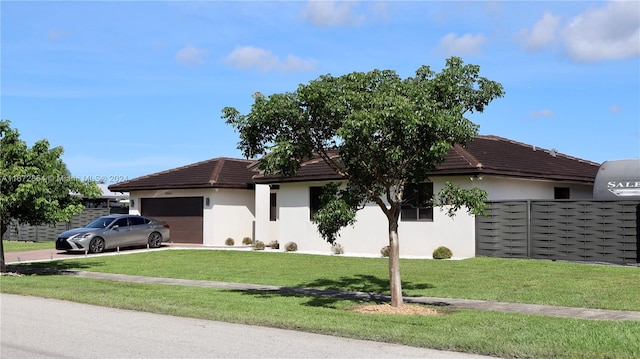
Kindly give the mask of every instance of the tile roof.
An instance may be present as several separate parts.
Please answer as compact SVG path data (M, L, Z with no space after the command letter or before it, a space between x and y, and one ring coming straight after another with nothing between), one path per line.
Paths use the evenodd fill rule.
M490 175L520 178L575 182L592 184L600 164L562 154L554 150L549 150L495 136L480 135L464 146L457 145L448 152L445 162L439 165L431 176L448 175ZM254 183L267 183L337 180L342 178L320 158L316 157L304 162L295 176L284 178L277 176L265 176L257 172L257 161L227 158L216 158L114 184L107 187L113 192L124 192L136 190L202 188L251 188Z
M576 182L581 183L593 183L599 167L597 163L565 155L553 150L549 150L495 136L488 136L480 135L464 146L457 145L448 152L444 163L440 164L436 170L432 172L432 176L445 175L492 175L521 178ZM256 183L290 182L320 180L336 180L342 178L319 158L315 158L303 163L297 175L289 178L281 178L277 176L267 176L257 175L255 179Z
M228 158L215 158L212 159L152 174L117 183L109 186L109 190L116 192L124 192L136 190L171 189L202 188L251 188L253 184L252 176L256 173L248 168L256 161Z
M438 166L434 174L467 174L475 170L478 174L489 174L525 178L532 178L552 180L565 180L589 183L593 183L600 164L560 153L553 149L549 150L496 136L479 136L474 140L468 143L464 148L458 145L451 149L447 155L445 162Z

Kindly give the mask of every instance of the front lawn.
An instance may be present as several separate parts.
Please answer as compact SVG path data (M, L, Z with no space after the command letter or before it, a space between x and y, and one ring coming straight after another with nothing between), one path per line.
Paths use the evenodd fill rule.
M4 240L3 243L5 253L12 252L29 251L33 250L50 249L55 249L55 241L43 241L39 242L23 241L10 241Z
M465 260L442 261L419 259L401 259L401 271L404 295L461 298L606 309L640 310L640 267L596 265L546 261L490 258L474 258ZM85 258L81 256L75 260L56 261L33 266L57 266L61 268L160 277L262 284L383 293L389 293L388 260L384 258L358 258L342 256L328 256L278 252L197 250L154 251L131 255Z
M441 315L433 316L364 314L351 311L363 302L342 299L262 292L250 292L168 285L125 283L57 275L2 276L0 288L2 292L56 298L113 307L183 316L292 329L355 338L514 358L640 358L640 321L604 321L558 318L520 314L438 308ZM404 289L407 294L527 302L640 310L640 268L575 264L556 262L477 258L463 261L401 260ZM355 258L340 256L317 256L292 253L186 250L167 250L115 256L93 257L33 264L31 266L195 279L380 292L388 292L387 259Z

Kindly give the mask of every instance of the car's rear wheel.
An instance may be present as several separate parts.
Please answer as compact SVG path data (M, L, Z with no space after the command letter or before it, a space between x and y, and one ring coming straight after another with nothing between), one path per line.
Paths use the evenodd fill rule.
M157 248L161 247L162 241L162 236L161 234L157 232L154 232L149 235L148 242L150 248Z
M99 237L94 237L90 242L89 247L89 251L92 253L100 253L104 251L105 247L105 242L103 238Z

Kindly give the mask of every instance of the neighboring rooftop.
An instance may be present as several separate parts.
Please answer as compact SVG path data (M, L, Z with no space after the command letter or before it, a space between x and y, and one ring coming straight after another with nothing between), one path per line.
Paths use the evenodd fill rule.
M101 198L118 199L125 199L129 197L129 193L125 192L118 192L118 193L110 191L107 184L97 184L97 185L103 194L99 197Z
M216 158L212 159L140 177L108 186L109 190L116 192L123 192L135 190L172 189L201 188L241 188L243 189L250 188L253 184L252 176L256 173L247 168L256 161L228 158Z

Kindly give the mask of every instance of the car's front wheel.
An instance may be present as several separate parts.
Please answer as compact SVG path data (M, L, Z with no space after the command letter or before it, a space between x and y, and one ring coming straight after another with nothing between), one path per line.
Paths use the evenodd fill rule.
M150 248L157 248L161 247L162 241L162 236L161 234L157 232L154 232L149 235L148 242Z
M104 251L105 247L105 242L103 238L99 237L94 237L90 242L89 247L89 251L92 253L100 253Z

